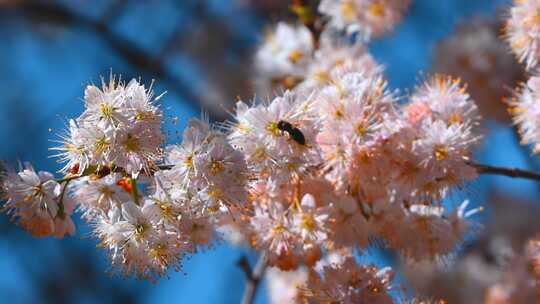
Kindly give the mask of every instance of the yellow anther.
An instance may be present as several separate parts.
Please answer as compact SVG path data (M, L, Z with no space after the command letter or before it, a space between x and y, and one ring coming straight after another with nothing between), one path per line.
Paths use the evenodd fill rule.
M447 158L449 153L448 149L445 147L440 145L436 145L434 149L434 153L436 160L441 161Z

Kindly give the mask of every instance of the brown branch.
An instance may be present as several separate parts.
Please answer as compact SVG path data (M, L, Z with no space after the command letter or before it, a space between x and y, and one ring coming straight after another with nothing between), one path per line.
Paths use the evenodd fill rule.
M107 24L117 19L126 11L125 9L129 3L129 0L113 0L106 9L99 19L99 22L103 24Z
M254 300L258 287L264 275L265 271L267 267L267 253L263 251L260 255L256 265L252 270L246 257L244 256L237 262L238 266L242 268L246 276L247 280L245 290L242 299L242 304L252 304Z
M466 164L476 169L478 174L491 175L498 175L505 176L513 178L519 178L540 181L540 173L532 171L515 168L501 167L482 164L477 163L469 161ZM157 166L157 170L169 170L173 168L173 165L165 164ZM245 262L241 260L239 262L239 266L244 266L240 264Z
M533 180L540 181L540 174L532 171L524 170L516 168L510 168L493 166L475 163L473 162L467 162L468 165L475 168L479 174L501 175L513 178L520 178Z
M321 21L320 15L317 13L317 9L313 2L308 0L293 0L290 8L292 12L296 14L298 18L312 33L316 49L319 49L320 39L324 27Z
M49 1L45 2L28 0L12 9L14 11L26 16L50 22L59 22L63 24L84 28L93 32L105 42L107 43L109 47L130 64L145 73L152 78L156 78L165 83L168 88L186 100L190 105L199 110L202 105L199 94L195 92L192 86L181 79L172 75L159 60L139 46L123 36L116 33L105 23L100 20L95 20L90 17L72 11L61 5ZM222 118L218 113L210 113L212 118Z

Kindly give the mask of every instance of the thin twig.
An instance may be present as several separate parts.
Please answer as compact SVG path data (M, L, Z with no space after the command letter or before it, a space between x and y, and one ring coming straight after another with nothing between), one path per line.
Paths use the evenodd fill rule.
M135 204L139 206L140 206L139 196L137 183L137 179L135 178L130 178L130 181L133 188L132 193L134 201Z
M529 150L529 147L524 145L520 142L520 138L521 138L518 126L514 124L512 128L513 132L513 137L517 146L519 147L519 151L525 160L528 169L536 171L539 171L540 168L538 163L533 159L532 155ZM540 191L540 185L536 185L537 191Z
M524 170L516 168L510 168L493 166L475 163L473 162L467 162L468 165L475 168L479 174L483 174L500 175L515 178L531 179L532 180L540 181L540 173L538 173L531 171Z
M63 179L56 180L56 182L60 184L69 182L69 181L81 178L85 176L87 176L82 174L80 175L69 175L62 178Z
M540 173L532 171L517 168L509 167L501 167L489 165L481 164L469 161L468 160L467 165L475 168L479 174L500 175L515 178L531 179L532 180L540 181ZM165 165L159 165L158 168L160 170L169 170L173 168L173 165L167 164Z
M66 179L62 189L61 192L58 202L58 210L57 214L59 218L63 220L64 219L66 214L65 213L64 199L65 193L67 189L69 184L73 179L74 178L70 179Z
M533 180L540 181L540 173L532 171L515 168L501 167L495 166L476 163L471 161L467 161L466 164L476 169L478 174L495 175L507 176L507 177L528 179ZM170 164L156 165L155 171L164 170L170 170L175 166ZM56 181L60 183L65 182L65 181L82 177L89 174L83 174L79 176L69 176L63 179ZM112 172L126 172L121 168L116 166ZM241 260L238 265L244 267L240 264L245 262ZM154 170L150 173L153 174ZM102 175L104 176L109 173Z
M248 261L244 255L238 262L238 266L244 270L247 280L245 289L242 300L241 304L252 304L254 300L258 287L264 275L265 271L267 267L267 253L263 251L260 255L258 260L254 268L252 270Z

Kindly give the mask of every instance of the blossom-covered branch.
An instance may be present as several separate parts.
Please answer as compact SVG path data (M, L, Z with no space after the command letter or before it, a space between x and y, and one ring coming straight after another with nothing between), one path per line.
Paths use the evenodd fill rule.
M482 174L496 174L540 180L540 174L517 169L500 168L476 163L472 153L481 140L479 110L459 78L437 74L429 77L406 97L388 87L383 69L367 51L366 42L390 30L400 19L410 1L384 0L323 0L318 7L324 26L314 32L311 21L295 24L277 23L255 54L256 82L261 92L283 92L267 100L238 101L229 121L213 124L205 119L189 119L181 142L167 144L161 98L135 78L127 83L113 76L99 86L89 84L84 93L84 112L72 120L55 148L64 178L57 179L49 172L36 172L32 166L8 170L1 182L6 201L3 208L22 226L36 236L62 236L76 232L71 216L76 209L90 225L102 248L106 249L118 273L154 280L166 274L169 268L180 269L183 256L194 254L222 239L251 246L262 254L253 270L245 260L241 263L248 281L243 301L250 304L266 269L275 290L282 281L290 289L276 297L275 303L393 303L393 272L390 268L358 263L353 252L369 250L375 240L398 253L408 263L432 262L449 257L474 225L473 216L483 208L470 208L468 199L455 205L442 203L454 192ZM525 143L539 144L540 124L537 113L539 80L532 78L511 106Z

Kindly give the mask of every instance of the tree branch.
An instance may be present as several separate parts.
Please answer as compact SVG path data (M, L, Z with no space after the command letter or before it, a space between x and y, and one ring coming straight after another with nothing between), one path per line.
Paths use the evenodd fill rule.
M505 176L513 178L519 178L540 181L540 173L532 171L515 168L511 168L494 166L476 163L471 161L467 161L466 164L476 169L478 174L491 175L498 175ZM169 170L173 168L173 165L159 165L158 168L160 170ZM239 260L239 266L244 266L240 264L244 262Z
M245 289L242 300L241 304L252 304L254 300L258 287L264 275L265 271L267 267L267 253L263 251L260 255L256 265L252 270L246 257L244 256L237 262L238 266L242 268L246 275L247 281Z
M475 163L473 162L467 162L468 165L475 168L479 174L501 175L513 178L520 178L533 180L540 181L540 173L538 173L531 171L524 170L516 168L510 168L493 166Z
M159 79L165 83L174 92L185 99L185 101L198 110L202 105L200 97L193 89L191 85L169 73L165 67L161 62L136 44L116 33L108 27L106 22L109 16L104 17L105 22L102 20L96 20L81 14L72 11L58 4L51 2L29 1L24 1L13 9L31 18L36 18L48 21L59 22L69 25L84 28L93 32L99 36L109 47L130 64L145 73L150 77ZM221 117L218 113L210 113L212 118ZM125 4L124 1L119 1L120 4Z

